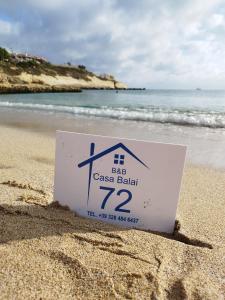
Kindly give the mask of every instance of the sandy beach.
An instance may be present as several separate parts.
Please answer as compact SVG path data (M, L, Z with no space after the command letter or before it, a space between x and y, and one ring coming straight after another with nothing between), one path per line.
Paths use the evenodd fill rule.
M0 300L221 300L225 300L225 66L224 59L225 1L219 0L160 1L66 0L49 1L35 0L0 1Z
M53 194L55 137L21 128L1 125L0 130L0 241L0 299L211 299L224 299L225 295L225 191L225 171L217 170L186 164L177 216L179 225L174 235L166 235L131 229L126 229L82 218L72 212L53 203Z

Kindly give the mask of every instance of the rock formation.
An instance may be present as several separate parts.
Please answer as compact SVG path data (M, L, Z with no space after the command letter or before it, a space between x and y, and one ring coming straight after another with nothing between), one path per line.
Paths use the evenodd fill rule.
M8 58L0 57L0 93L17 93L50 92L79 92L83 89L127 89L126 85L114 79L113 75L102 77L88 71L85 66L58 65L54 65L41 58L23 55L9 54Z

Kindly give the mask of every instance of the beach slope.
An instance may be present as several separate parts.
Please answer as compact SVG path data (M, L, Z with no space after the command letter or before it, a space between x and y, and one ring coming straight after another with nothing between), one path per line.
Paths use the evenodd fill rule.
M177 216L180 225L174 235L166 235L131 229L126 229L82 218L72 212L53 203L52 197L54 169L54 152L55 142L54 138L18 128L0 126L0 287L0 299L143 299L224 299L225 295L225 208L225 172L194 166L186 166Z

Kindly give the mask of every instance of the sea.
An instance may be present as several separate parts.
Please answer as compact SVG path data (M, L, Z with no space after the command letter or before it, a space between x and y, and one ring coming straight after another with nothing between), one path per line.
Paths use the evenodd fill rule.
M0 118L5 120L8 113L8 119L15 119L20 115L20 121L29 117L30 121L39 119L41 123L55 124L54 129L66 129L74 131L97 134L132 138L170 143L186 144L189 150L188 155L188 160L192 163L202 164L221 168L225 168L225 90L152 90L123 90L119 91L111 90L85 90L80 93L58 93L28 94L16 94L0 95Z

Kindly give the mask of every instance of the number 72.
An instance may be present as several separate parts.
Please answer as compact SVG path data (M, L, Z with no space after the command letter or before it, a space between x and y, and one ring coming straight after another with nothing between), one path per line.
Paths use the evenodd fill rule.
M121 212L130 213L130 210L122 208L125 205L129 202L130 202L132 198L132 194L129 190L125 189L120 189L117 193L118 197L119 196L123 193L126 193L128 197L127 198L126 200L121 203L117 206L116 205L115 211ZM101 209L104 209L108 200L113 193L115 192L115 188L106 187L102 186L100 186L100 189L103 190L108 191L108 192L103 200L101 205Z

